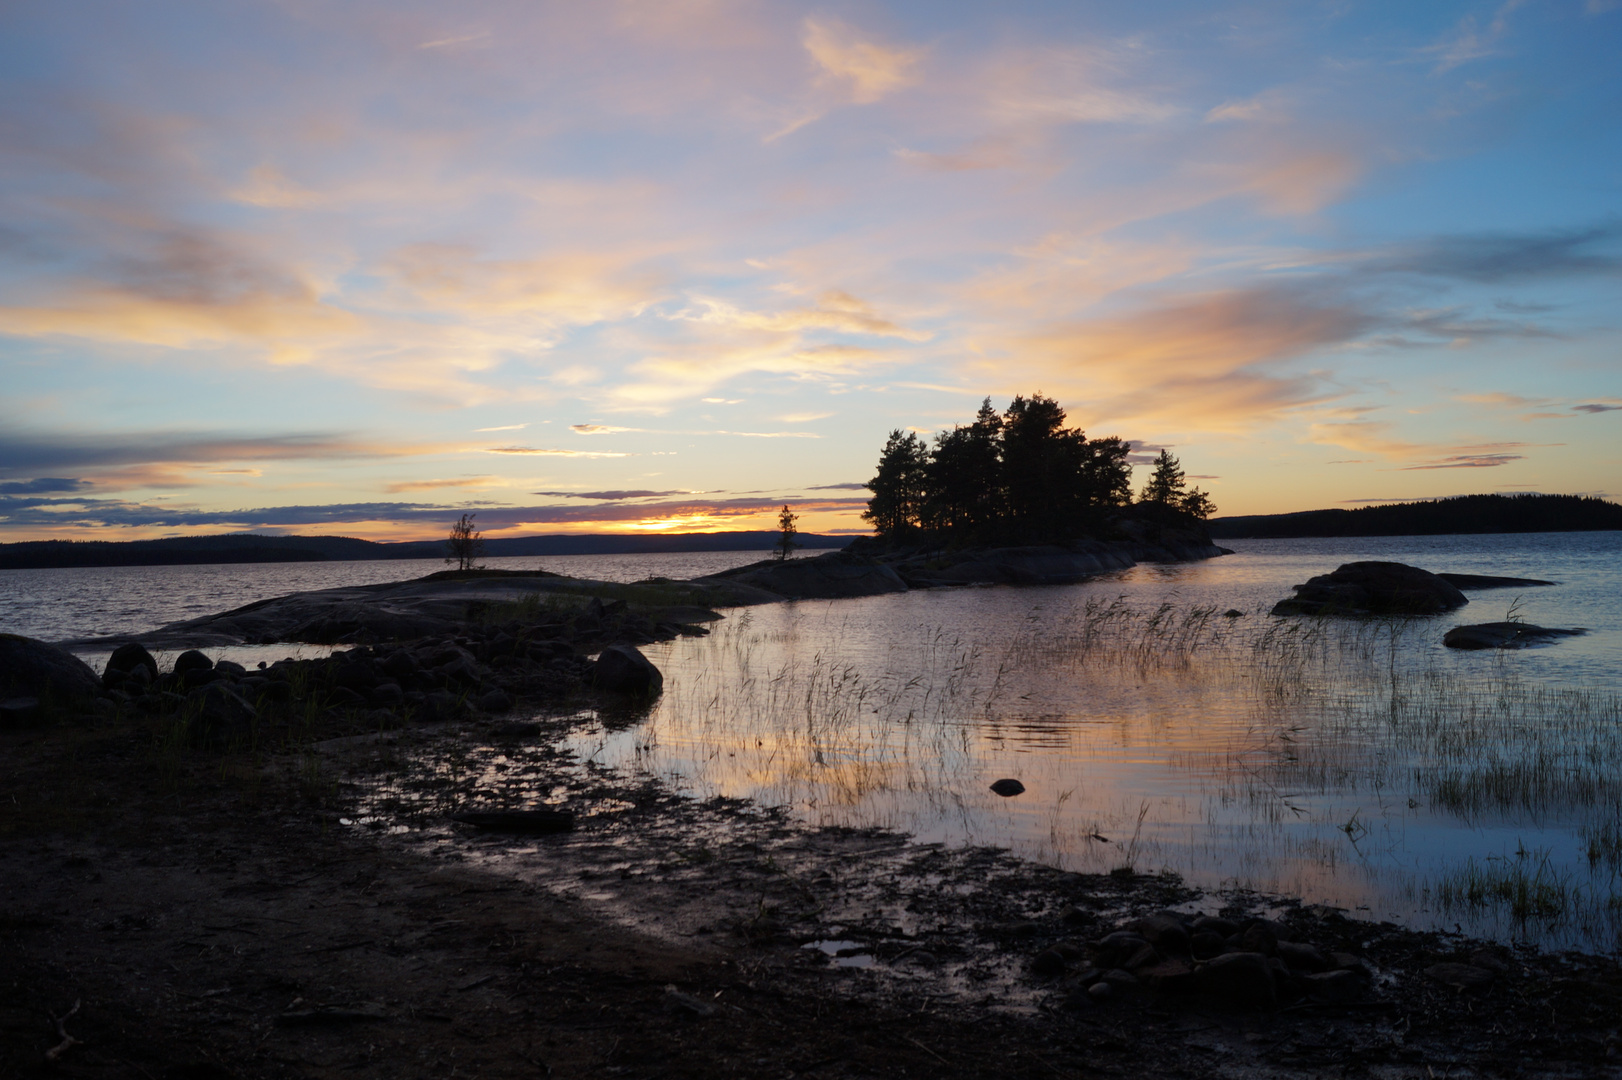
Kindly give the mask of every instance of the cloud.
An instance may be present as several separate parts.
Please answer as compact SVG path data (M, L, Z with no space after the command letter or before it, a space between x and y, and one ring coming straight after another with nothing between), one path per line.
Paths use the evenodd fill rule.
M1494 283L1589 275L1608 276L1622 273L1622 255L1593 249L1622 237L1622 228L1609 224L1577 230L1557 230L1538 233L1491 233L1442 236L1373 257L1362 268L1371 273L1410 273L1486 283Z
M927 50L885 45L832 18L807 18L803 25L802 44L821 70L820 82L840 88L850 102L858 104L871 104L896 91L914 84L918 78L917 71Z
M507 455L525 455L594 458L622 458L636 455L628 453L608 452L594 452L549 448L542 448L523 446L486 447L484 452Z
M814 413L795 413L783 415L776 418L783 422L793 424L806 423L829 418L838 414L830 412L818 412Z
M0 482L0 495L23 495L48 494L77 491L93 486L84 480L69 478L39 478L25 481Z
M507 425L474 429L476 432L483 433L514 430L520 430L526 428L528 424L514 424L512 425Z
M1462 468L1480 468L1501 466L1524 459L1523 455L1498 453L1500 454L1472 454L1451 456L1434 462L1403 467L1403 471Z
M69 436L58 435L0 434L0 475L14 475L61 469L77 470L125 466L179 465L200 466L239 461L384 458L431 451L431 446L370 443L332 434L312 434L254 437L226 437L210 435L144 432L100 435L80 434Z
M420 50L429 50L476 44L484 44L490 42L493 34L487 30L476 33L433 40L421 43L416 48Z
M1575 411L1590 414L1597 414L1612 411L1622 410L1622 404L1588 403L1571 406Z
M1019 161L1018 143L1008 136L992 136L975 140L959 151L947 153L926 152L908 148L899 148L894 151L895 156L906 163L932 171L943 172L960 172L1010 167Z
M1440 74L1471 61L1496 55L1500 51L1498 46L1508 29L1508 16L1523 4L1526 0L1506 0L1498 8L1485 29L1480 28L1475 15L1465 17L1449 37L1422 51L1438 56L1435 72Z
M1013 343L1013 351L1035 358L1040 375L1090 399L1090 413L1121 419L1182 416L1207 429L1240 429L1288 409L1325 398L1323 378L1277 370L1274 365L1318 349L1350 343L1378 324L1378 320L1343 299L1306 288L1280 286L1179 297L1128 315L1064 324Z
M604 525L612 527L658 519L688 519L699 523L777 513L782 498L740 498L721 500L682 499L659 502L614 502L588 507L548 506L498 506L485 503L434 504L391 502L343 503L220 510L111 500L20 498L0 496L0 529L88 529L114 527L250 529L385 523L395 526L440 526L468 509L476 509L480 527L488 533L539 525ZM844 512L865 508L866 499L821 499L796 502L798 510Z
M866 483L848 482L846 483L840 483L824 485L814 485L807 488L807 490L867 490L868 486Z
M625 490L590 492L538 491L530 494L561 498L575 498L595 500L616 500L638 499L679 495L694 495L703 493L677 489L664 491L644 490Z
M672 318L714 326L765 331L782 334L795 334L815 330L829 330L857 334L897 338L910 341L927 341L931 336L928 332L908 329L877 315L871 305L844 292L835 290L824 294L816 306L771 313L741 309L718 299L700 296L694 297L694 305L677 312Z
M1145 58L1130 45L1121 47L1021 48L1006 50L993 61L984 75L987 112L996 122L1018 128L1078 124L1157 124L1177 116L1181 109L1137 91L1118 88L1109 84L1126 80L1126 69L1137 67Z
M389 493L398 493L417 490L429 490L445 488L481 488L504 485L505 481L499 477L486 475L481 476L447 479L432 479L416 481L406 481L391 483L385 486L384 490Z
M584 435L595 435L638 431L639 429L624 427L609 426L597 424L574 424L570 429L577 434Z

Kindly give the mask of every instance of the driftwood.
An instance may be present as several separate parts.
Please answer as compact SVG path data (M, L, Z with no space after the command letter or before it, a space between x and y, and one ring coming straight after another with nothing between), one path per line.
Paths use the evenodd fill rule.
M60 1017L52 1017L57 1035L62 1040L58 1045L47 1051L44 1056L47 1063L56 1064L66 1052L81 1041L68 1034L65 1029L65 1022L80 1011L81 1001L77 999L70 1010Z
M488 831L533 834L545 834L572 831L574 827L574 814L568 811L546 810L516 810L512 811L468 811L451 815L451 820Z

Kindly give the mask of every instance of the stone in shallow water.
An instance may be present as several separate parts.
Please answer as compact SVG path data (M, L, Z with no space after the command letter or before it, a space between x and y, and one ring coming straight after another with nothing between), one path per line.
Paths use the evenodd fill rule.
M657 667L632 646L616 645L603 649L593 670L593 685L598 689L634 697L653 697L661 691L663 678Z
M1444 635L1443 644L1450 648L1465 650L1478 650L1495 648L1516 649L1557 640L1562 637L1582 635L1586 630L1549 628L1516 621L1507 621L1454 627Z
M998 780L990 785L990 790L1002 797L1011 797L1019 795L1025 792L1025 787L1018 779L1005 778Z
M1342 565L1331 573L1314 577L1304 584L1293 586L1297 596L1279 601L1272 610L1273 615L1431 615L1464 606L1469 601L1459 589L1437 575L1419 568L1393 562L1361 561Z

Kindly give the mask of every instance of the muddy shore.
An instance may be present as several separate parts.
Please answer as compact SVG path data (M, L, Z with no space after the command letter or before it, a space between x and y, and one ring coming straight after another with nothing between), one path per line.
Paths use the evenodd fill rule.
M598 606L584 619L484 622L453 638L360 646L332 659L214 682L287 682L282 700L256 699L251 738L175 737L188 695L212 684L130 694L113 716L92 712L0 731L0 1074L155 1078L375 1076L832 1077L881 1076L1621 1076L1622 972L1614 958L1537 953L1355 920L1346 913L1250 895L1202 895L1167 875L1068 875L988 849L947 850L886 833L807 829L774 809L727 801L695 802L645 776L608 771L567 751L566 738L588 723L637 724L640 701L594 688L590 655L609 644L699 629ZM574 830L544 837L489 833L450 820L456 810L541 806L573 812ZM378 673L408 651L418 681L375 697ZM413 712L408 693L436 707Z

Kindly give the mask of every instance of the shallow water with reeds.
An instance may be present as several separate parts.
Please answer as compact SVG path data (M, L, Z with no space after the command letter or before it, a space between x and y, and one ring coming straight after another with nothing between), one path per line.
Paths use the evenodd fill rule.
M1075 587L960 589L737 611L710 636L649 647L667 677L665 693L646 722L583 733L576 749L606 764L649 771L702 795L727 794L787 806L808 822L901 828L923 839L1001 845L1072 870L1176 871L1194 884L1274 891L1413 925L1595 950L1616 949L1622 921L1622 627L1616 572L1622 535L1241 542L1235 555L1197 565L1147 566ZM1439 570L1555 579L1552 588L1476 592L1466 609L1435 619L1354 621L1275 618L1266 612L1291 584L1356 558L1389 558ZM1541 649L1462 654L1439 646L1447 627L1509 616L1591 632ZM1004 800L987 788L1001 776L1021 779L1026 793Z

